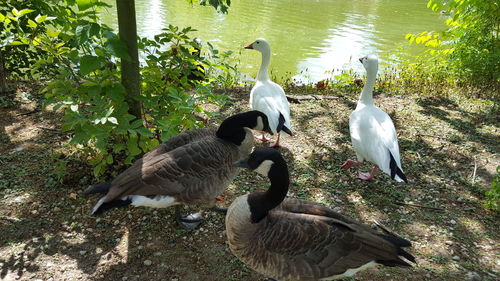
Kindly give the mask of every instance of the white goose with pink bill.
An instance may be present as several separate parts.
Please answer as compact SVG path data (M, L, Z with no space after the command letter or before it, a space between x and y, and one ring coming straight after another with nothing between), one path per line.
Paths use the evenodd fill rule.
M407 182L407 178L402 169L398 142L395 127L389 115L378 107L373 104L373 94L378 68L378 59L376 55L369 55L360 59L360 60L367 72L367 78L355 110L350 114L349 125L352 144L357 156L357 161L351 160L346 160L341 168L347 169L353 166L362 165L365 160L374 164L370 172L366 173L358 172L359 178L363 180L372 180L378 169L389 175L398 182Z
M278 134L276 141L272 146L279 147L280 137L282 134L292 136L291 126L290 111L289 103L285 95L283 88L278 84L270 80L268 72L271 54L269 42L262 38L258 38L252 43L244 47L246 48L259 51L262 55L262 62L257 77L256 83L252 89L250 95L250 99L249 101L251 109L260 111L267 115L272 133L270 134ZM263 134L260 139L264 141L268 141Z
M237 169L232 165L234 161L247 157L254 147L254 139L250 129L270 132L266 114L258 111L251 111L234 115L224 120L217 130L211 129L197 129L182 133L157 147L138 160L134 164L111 181L90 186L84 194L104 193L90 212L95 215L112 208L130 205L163 208L175 205L177 218L180 225L188 229L194 229L203 219L201 212L180 217L178 208L179 204L207 207L215 207L215 200L229 184L236 175Z

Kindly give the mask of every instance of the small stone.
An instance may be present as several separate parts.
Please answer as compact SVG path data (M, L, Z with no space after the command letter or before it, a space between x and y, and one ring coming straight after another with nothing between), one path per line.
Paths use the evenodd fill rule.
M86 250L82 250L78 253L80 253L80 255L84 255L88 252Z
M149 266L153 263L152 262L151 260L145 260L144 263L144 265Z
M100 254L104 251L103 250L102 248L96 248L95 252L97 253L95 254Z
M452 219L451 221L450 219L450 224L455 225L457 222L456 221Z
M453 241L449 240L446 240L445 243L447 245L453 245Z
M56 207L52 210L55 212L59 212L61 209L58 207Z
M474 272L469 272L467 275L467 279L465 280L472 281L481 281L481 277L478 273Z
M117 225L121 222L119 220L115 220L114 223L114 225Z
M460 259L460 257L458 256L453 256L452 259L456 261L459 261Z

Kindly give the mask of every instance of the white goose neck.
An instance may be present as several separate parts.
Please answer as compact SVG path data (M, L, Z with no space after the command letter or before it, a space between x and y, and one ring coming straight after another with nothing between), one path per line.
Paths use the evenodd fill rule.
M368 71L367 73L367 77L366 82L361 93L359 101L360 102L366 105L373 105L373 92L375 84L377 71Z
M262 60L260 68L257 76L257 80L261 81L265 81L270 80L268 72L268 70L270 63L270 50L268 49L266 49L261 51L262 56Z

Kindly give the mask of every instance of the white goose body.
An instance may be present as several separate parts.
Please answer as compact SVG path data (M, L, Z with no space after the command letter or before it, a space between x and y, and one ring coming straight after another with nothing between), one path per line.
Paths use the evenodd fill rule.
M236 165L249 168L269 177L271 185L267 191L248 194L238 197L229 207L226 217L226 230L230 251L249 267L267 277L282 281L317 280L332 280L351 276L359 271L376 265L395 266L411 266L403 258L415 263L414 257L402 248L412 246L408 240L388 234L381 234L320 204L310 201L286 198L289 182L288 170L285 162L277 150L266 148L256 148L246 161L239 161Z
M265 39L260 38L244 48L258 50L262 55L262 62L257 77L256 83L252 89L250 95L249 103L251 109L260 111L267 115L270 127L273 133L273 134L284 135L291 135L290 107L283 88L278 84L270 80L268 73L271 53L269 44ZM277 143L279 144L279 137Z
M373 92L378 66L378 60L375 55L371 55L361 59L367 71L367 80L362 92L356 108L350 115L349 124L352 145L356 153L358 162L368 161L374 164L385 173L389 175L398 182L406 181L406 177L403 172L401 162L398 141L394 124L388 114L373 104Z

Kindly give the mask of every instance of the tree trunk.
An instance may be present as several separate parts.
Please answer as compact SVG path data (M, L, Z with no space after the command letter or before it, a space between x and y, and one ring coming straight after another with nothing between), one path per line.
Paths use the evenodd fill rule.
M7 78L7 73L5 67L5 63L3 53L1 49L0 50L0 94L3 95L7 95L8 91Z
M121 74L122 72L122 84L126 91L126 101L129 106L129 113L135 116L139 119L141 118L141 106L139 100L137 99L140 95L140 79L138 53L137 40L136 15L135 10L135 0L116 0L117 6L119 33L120 38L126 45L130 56L130 60L121 59L122 67Z

